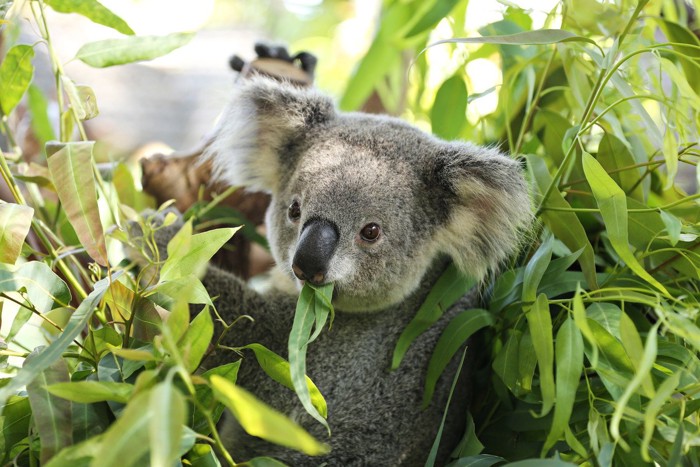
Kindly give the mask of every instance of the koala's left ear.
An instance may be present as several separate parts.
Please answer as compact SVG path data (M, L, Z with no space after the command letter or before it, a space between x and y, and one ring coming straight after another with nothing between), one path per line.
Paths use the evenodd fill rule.
M214 176L234 186L244 186L254 190L275 193L279 191L281 178L293 168L294 162L289 150L296 138L303 135L314 127L335 117L336 111L330 98L311 89L303 88L257 76L237 88L232 99L221 117L214 140L207 152L207 157L213 160Z
M469 143L441 143L433 168L433 176L446 193L450 214L444 226L439 230L437 239L441 250L450 255L461 270L469 276L479 279L516 251L521 246L533 218L527 186L519 163L494 149L475 146Z

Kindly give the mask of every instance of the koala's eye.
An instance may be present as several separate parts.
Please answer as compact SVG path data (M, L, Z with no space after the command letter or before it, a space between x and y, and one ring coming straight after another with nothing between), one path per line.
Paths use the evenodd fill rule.
M299 202L295 200L291 204L288 209L288 216L291 221L295 222L299 220L301 216L301 210Z
M376 241L379 237L381 230L379 225L375 223L370 223L363 227L360 232L361 239L367 242L372 242Z

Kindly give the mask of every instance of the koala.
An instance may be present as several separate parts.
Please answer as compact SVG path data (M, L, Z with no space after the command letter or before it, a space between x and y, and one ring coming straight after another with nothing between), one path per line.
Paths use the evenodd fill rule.
M325 329L307 351L307 373L326 398L331 435L305 412L295 394L271 380L249 356L244 357L237 383L280 411L293 418L318 439L330 443L331 453L320 457L310 457L247 435L231 416L221 431L236 461L270 455L290 465L369 466L424 465L439 426L458 364L455 358L439 381L430 407L421 409L424 380L431 353L444 327L458 312L478 305L479 293L473 290L451 307L436 324L416 339L398 369L390 372L391 356L399 336L451 260L467 276L480 280L516 251L532 217L529 197L519 163L494 150L462 142L445 142L393 117L338 112L330 98L318 92L256 77L238 87L222 118L207 157L212 161L215 175L225 183L271 194L271 202L266 213L268 240L276 265L272 288L263 293L253 290L240 279L211 265L202 279L226 322L246 313L255 321L239 320L222 343L234 347L257 341L284 357L300 288L307 281L313 284L333 283L335 316L332 329ZM454 394L438 456L438 464L445 464L465 428L469 381L462 381ZM225 364L237 356L219 349L207 362L207 367Z

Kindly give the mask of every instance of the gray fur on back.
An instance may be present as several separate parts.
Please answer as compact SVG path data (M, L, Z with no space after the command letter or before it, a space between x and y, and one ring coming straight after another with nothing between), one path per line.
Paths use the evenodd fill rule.
M438 428L457 365L454 360L438 383L432 404L426 411L420 408L426 369L434 346L444 327L459 311L478 305L474 292L445 313L438 323L416 340L397 371L389 371L394 345L450 259L466 274L479 280L515 251L531 217L529 200L519 164L494 150L465 143L441 141L395 118L337 112L329 98L311 90L304 90L258 78L239 87L222 119L211 153L217 175L229 183L271 192L272 200L266 219L271 250L287 285L260 295L234 277L211 266L203 282L212 296L218 295L217 308L228 322L243 313L252 316L256 322L241 321L227 336L225 344L238 346L257 341L284 357L298 294L288 291L302 284L292 273L292 262L301 230L319 218L335 227L339 241L328 263L327 281L334 281L336 318L332 330L324 330L307 352L307 372L327 399L332 451L328 456L313 458L248 437L230 416L224 432L236 461L269 454L292 465L423 465ZM325 429L305 413L294 394L265 376L251 355L245 355L237 382L271 405L295 419L319 439L326 440ZM465 417L467 384L460 384L452 404L439 457L443 463L461 434ZM381 226L381 235L374 243L363 240L359 233L369 222ZM236 359L236 355L219 351L208 363L210 367ZM292 222L287 208L295 201L301 208L301 219Z

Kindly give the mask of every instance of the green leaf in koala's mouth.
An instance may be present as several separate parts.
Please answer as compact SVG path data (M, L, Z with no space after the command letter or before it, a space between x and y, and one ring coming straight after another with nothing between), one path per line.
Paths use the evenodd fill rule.
M331 302L333 290L333 284L331 283L320 286L314 286L308 283L305 283L298 300L293 323L288 342L289 361L291 377L294 389L307 412L326 427L330 436L330 428L324 416L320 414L312 402L309 390L306 381L306 353L308 345L319 336L329 317L332 325L334 311Z

